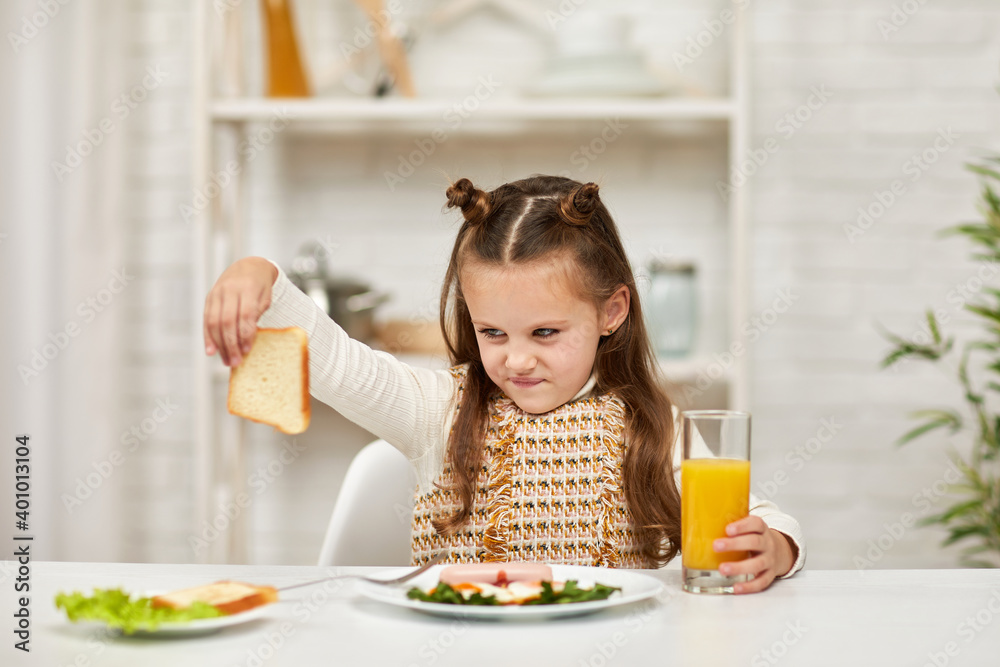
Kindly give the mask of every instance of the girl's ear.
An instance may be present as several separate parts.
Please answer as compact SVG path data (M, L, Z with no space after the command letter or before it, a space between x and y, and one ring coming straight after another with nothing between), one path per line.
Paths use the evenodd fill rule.
M630 304L630 290L626 285L622 285L605 303L603 334L608 335L612 332L616 331L624 322L628 315Z

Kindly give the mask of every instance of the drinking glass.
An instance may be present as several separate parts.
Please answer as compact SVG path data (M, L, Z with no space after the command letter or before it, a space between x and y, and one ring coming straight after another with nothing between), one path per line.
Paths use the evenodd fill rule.
M750 478L750 443L751 415L746 412L722 410L696 410L682 412L683 455L681 468L683 589L689 592L717 594L733 593L734 584L748 579L747 575L724 576L719 573L719 565L724 562L746 559L747 552L715 552L712 545L716 539L726 537L725 526L748 515Z

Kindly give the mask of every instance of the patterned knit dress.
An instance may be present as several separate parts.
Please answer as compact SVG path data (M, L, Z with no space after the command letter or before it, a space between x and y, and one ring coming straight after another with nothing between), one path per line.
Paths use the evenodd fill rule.
M419 565L444 548L450 552L445 562L526 561L628 568L650 567L638 551L621 484L621 473L624 454L624 405L615 395L610 394L573 400L547 413L537 415L524 412L503 394L491 400L485 447L470 519L451 535L439 536L431 521L453 515L460 507L458 495L450 490L454 485L450 456L445 456L444 467L434 486L417 493L413 522L413 563ZM460 402L465 379L465 367L452 369L459 386Z

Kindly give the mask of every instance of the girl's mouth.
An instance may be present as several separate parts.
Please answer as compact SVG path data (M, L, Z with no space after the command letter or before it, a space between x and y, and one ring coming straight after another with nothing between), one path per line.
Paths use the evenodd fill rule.
M529 388L541 383L544 380L537 378L509 378L509 381L517 387L520 388Z

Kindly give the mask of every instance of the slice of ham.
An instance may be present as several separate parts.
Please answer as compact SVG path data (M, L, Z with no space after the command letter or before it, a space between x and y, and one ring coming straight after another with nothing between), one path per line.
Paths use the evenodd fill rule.
M442 569L439 579L441 583L452 585L464 583L485 583L497 585L502 585L507 582L521 581L526 582L552 581L552 570L548 565L537 563L507 562L509 563L489 563L461 564L449 566Z

